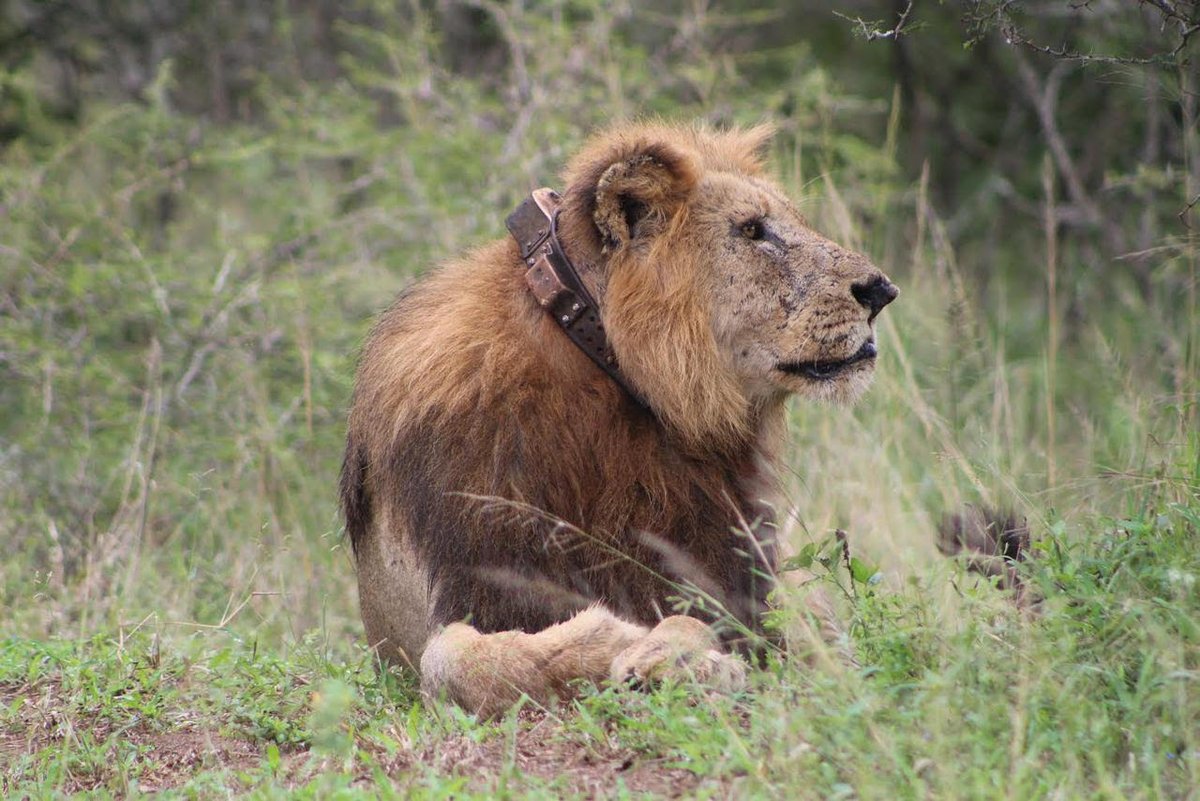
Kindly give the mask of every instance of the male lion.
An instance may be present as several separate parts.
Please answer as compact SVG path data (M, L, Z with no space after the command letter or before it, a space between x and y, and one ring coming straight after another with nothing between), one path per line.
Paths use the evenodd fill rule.
M723 132L658 124L621 125L593 138L566 170L563 197L542 189L509 220L514 232L430 273L396 300L368 336L358 369L341 481L341 502L357 564L361 611L368 639L385 660L419 669L425 691L449 697L479 715L496 714L525 693L541 703L562 695L573 679L651 679L682 672L718 685L738 685L744 664L721 647L759 628L778 559L770 511L787 395L850 403L868 387L876 360L873 320L899 291L870 261L814 232L763 169L758 154L771 134L768 127Z

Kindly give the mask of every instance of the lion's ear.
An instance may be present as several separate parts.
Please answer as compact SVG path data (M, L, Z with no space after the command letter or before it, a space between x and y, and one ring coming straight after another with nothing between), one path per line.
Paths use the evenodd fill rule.
M686 201L696 182L696 171L690 158L669 144L658 142L640 142L619 148L607 158L593 165L593 175L597 175L593 191L593 218L606 251L615 251L635 241L652 237L663 230L668 222Z

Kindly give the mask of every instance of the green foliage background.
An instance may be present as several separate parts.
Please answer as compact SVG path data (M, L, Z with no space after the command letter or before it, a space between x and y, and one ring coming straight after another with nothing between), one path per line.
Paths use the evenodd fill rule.
M897 695L911 682L927 681L898 715L926 716L958 680L977 693L1005 682L996 653L973 662L981 619L1004 607L984 585L961 597L965 577L933 554L932 534L941 511L979 500L1018 508L1045 546L1045 591L1061 598L1065 616L1020 641L1033 665L1059 664L1054 642L1081 642L1070 658L1128 672L1121 687L1078 686L1081 697L1166 713L1167 738L1193 755L1165 785L1145 784L1169 751L1137 741L1156 756L1125 771L1137 748L1108 729L1070 749L1045 784L994 754L969 754L972 795L1009 769L1039 794L1058 787L1174 794L1196 777L1195 696L1180 706L1176 684L1140 684L1154 659L1194 679L1199 468L1196 196L1200 194L1196 46L1156 4L917 3L899 34L889 35L905 4L800 2L785 9L752 3L424 2L292 0L272 4L12 1L0 8L0 380L0 631L33 641L142 630L176 643L222 634L288 654L315 629L339 659L360 659L351 562L342 541L333 495L356 350L373 317L399 289L439 259L503 234L502 217L531 187L546 184L590 131L610 121L651 115L729 124L775 121L774 170L821 231L869 253L904 289L883 323L880 377L870 398L853 411L797 406L793 414L792 540L817 544L838 527L885 579L871 594L846 596L860 647ZM1106 605L1122 595L1157 609L1136 648L1125 641L1138 627L1106 619ZM1053 733L1059 696L1035 685L1015 708ZM835 758L823 788L881 789ZM845 688L813 689L823 705ZM1166 4L1194 21L1195 3ZM908 760L904 781L928 781ZM1095 746L1096 765L1071 762ZM963 738L957 724L929 736ZM843 726L852 709L826 711Z

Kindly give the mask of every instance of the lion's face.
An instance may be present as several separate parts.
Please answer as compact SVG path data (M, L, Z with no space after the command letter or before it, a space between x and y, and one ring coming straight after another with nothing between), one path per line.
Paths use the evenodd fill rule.
M898 289L864 257L838 245L809 228L794 206L776 186L761 178L733 173L704 174L694 190L688 221L679 234L693 240L710 254L701 264L710 301L714 337L749 394L760 397L783 391L818 399L849 403L858 398L871 382L877 350L873 323L880 310L898 295Z
M876 350L873 323L880 310L898 295L896 287L862 256L840 246L810 229L782 191L765 177L758 153L772 132L768 127L720 132L650 124L629 126L600 137L579 155L567 173L567 243L590 257L602 299L604 322L623 372L647 399L659 418L693 444L744 438L759 411L790 394L848 403L864 392L873 373Z

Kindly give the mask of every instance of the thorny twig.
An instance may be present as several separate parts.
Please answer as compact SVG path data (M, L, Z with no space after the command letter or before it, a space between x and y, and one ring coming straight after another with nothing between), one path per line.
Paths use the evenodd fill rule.
M1172 49L1149 56L1117 56L1093 53L1084 53L1067 48L1065 44L1055 48L1029 39L1008 14L1009 9L1016 5L1015 0L1004 0L973 20L975 29L982 32L994 24L1008 44L1014 44L1061 60L1105 64L1169 66L1189 44L1193 35L1200 31L1200 20L1197 16L1197 9L1194 5L1190 15L1180 12L1178 4L1162 0L1139 0L1139 5L1149 5L1162 14L1164 24L1171 20L1177 21L1179 29L1179 39ZM974 5L977 9L983 4L977 0ZM1075 8L1087 8L1087 2Z
M1188 216L1191 211L1200 201L1200 194L1197 194L1192 200L1187 203L1185 207L1178 212L1177 217L1184 226L1190 230L1191 226L1188 220Z
M1187 28L1194 22L1180 13L1175 5L1164 0L1140 0L1141 3L1151 5L1160 10L1166 19L1175 19L1179 21L1182 27Z
M881 30L882 22L868 22L859 17L851 17L835 11L835 15L852 22L857 26L862 36L868 41L873 41L881 39L897 39L906 32L905 27L913 7L914 0L909 0L906 6L899 16L894 26L887 30Z

